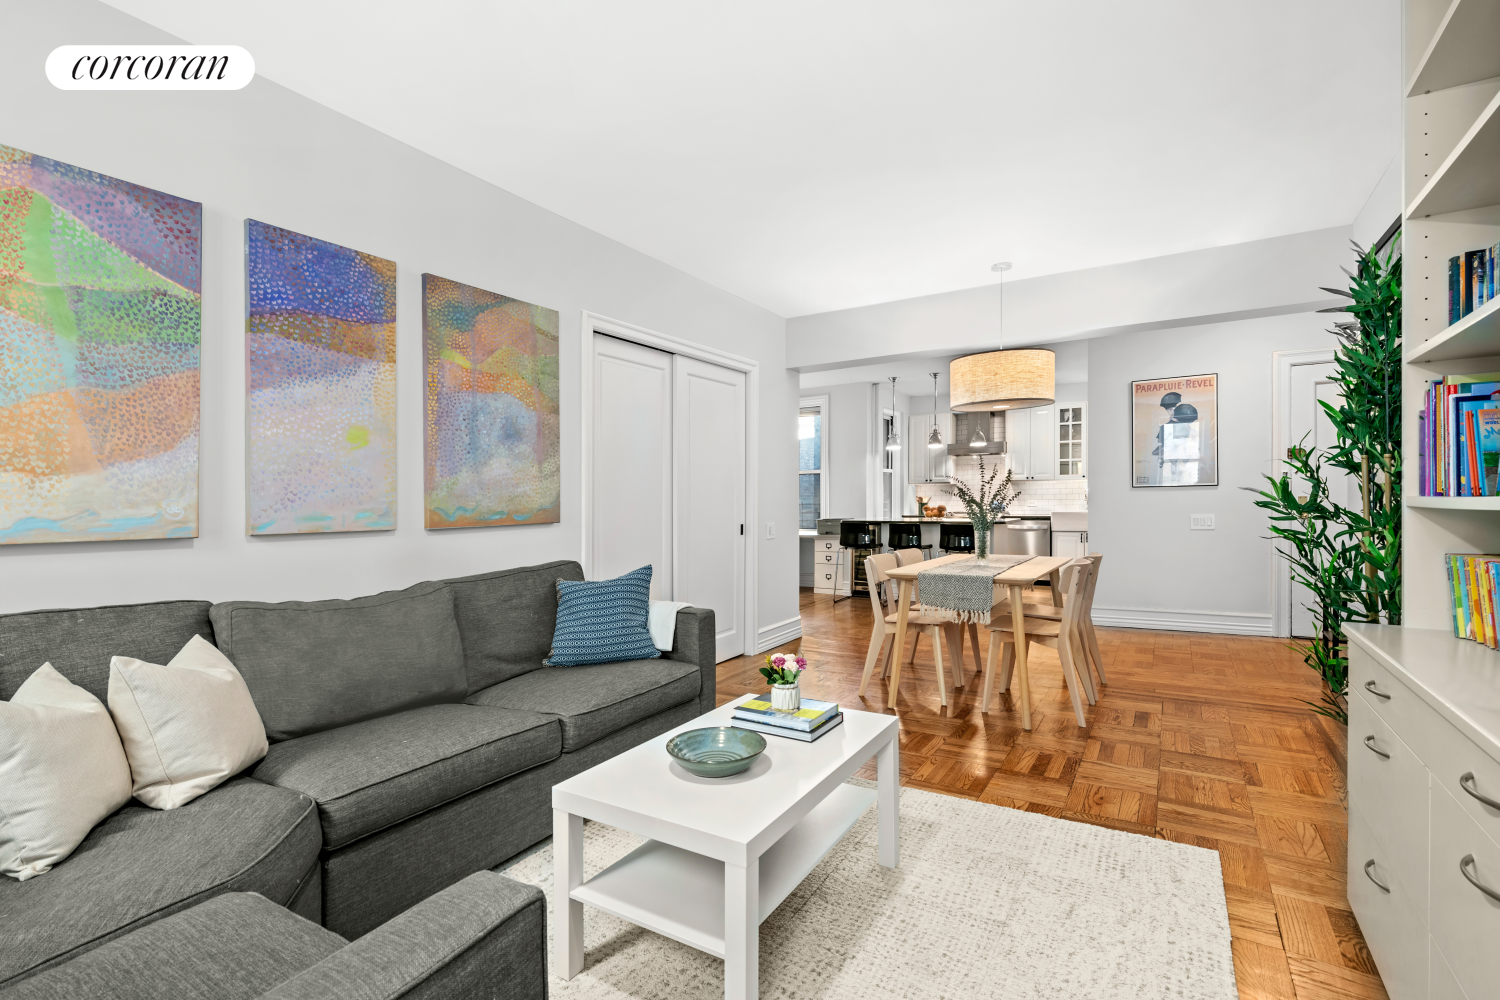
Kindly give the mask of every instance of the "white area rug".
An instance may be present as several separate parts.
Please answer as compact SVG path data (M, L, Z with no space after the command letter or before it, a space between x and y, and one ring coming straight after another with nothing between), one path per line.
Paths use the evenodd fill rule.
M917 790L901 790L901 865L893 871L877 865L874 808L760 927L760 996L788 1000L847 1000L955 998L1164 998L1236 1000L1230 934L1217 852ZM552 997L596 1000L717 1000L723 996L722 961L590 907L585 907L585 969L571 981L550 980ZM591 876L638 845L639 837L591 822L585 828L585 876ZM506 875L542 887L549 902L549 963L552 957L553 869L550 844L506 870Z

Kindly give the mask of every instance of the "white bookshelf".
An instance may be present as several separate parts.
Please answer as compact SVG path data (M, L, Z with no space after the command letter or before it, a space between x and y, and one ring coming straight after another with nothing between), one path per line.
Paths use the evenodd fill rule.
M1403 172L1403 336L1405 348L1403 387L1403 433L1406 475L1404 495L1404 625L1420 629L1452 630L1445 554L1449 552L1500 552L1500 497L1418 497L1418 419L1427 382L1442 375L1500 370L1500 300L1485 305L1453 325L1448 324L1448 258L1500 241L1500 0L1404 0L1405 74Z

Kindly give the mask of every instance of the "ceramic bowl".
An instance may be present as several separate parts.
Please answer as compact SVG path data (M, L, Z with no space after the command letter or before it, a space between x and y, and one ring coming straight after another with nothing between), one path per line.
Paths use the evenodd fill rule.
M668 741L666 749L686 770L695 775L712 778L729 776L746 770L767 747L764 737L752 731L729 727L712 727L693 730L679 734Z

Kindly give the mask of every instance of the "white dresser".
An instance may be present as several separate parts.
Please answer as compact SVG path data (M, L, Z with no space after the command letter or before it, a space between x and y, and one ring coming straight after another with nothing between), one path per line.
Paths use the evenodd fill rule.
M836 535L815 535L813 549L813 588L815 593L847 595L851 594L849 556L840 544L840 536Z
M1348 625L1350 640L1348 897L1392 1000L1478 1000L1500 996L1500 653L1441 631L1374 625Z

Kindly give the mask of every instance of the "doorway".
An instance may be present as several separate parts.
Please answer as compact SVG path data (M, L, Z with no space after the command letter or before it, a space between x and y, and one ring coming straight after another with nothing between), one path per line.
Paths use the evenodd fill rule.
M1300 352L1282 352L1277 355L1277 386L1280 403L1271 475L1278 476L1287 468L1281 463L1292 447L1305 447L1314 452L1325 452L1336 443L1335 427L1320 404L1325 402L1337 407L1339 399L1339 385L1332 378L1338 370L1330 350ZM1309 607L1315 602L1312 592L1293 579L1287 561L1277 555L1273 579L1276 592L1276 634L1299 638L1312 638L1314 634L1313 615ZM1336 470L1328 470L1329 499L1342 506L1359 506L1362 502L1357 479ZM1293 487L1297 497L1306 496L1306 484L1293 476Z
M747 485L752 479L750 371L706 359L707 350L585 315L584 564L590 579L610 579L649 563L652 567L652 599L684 601L715 610L717 661L754 651L752 510ZM754 363L723 356L724 360L754 367Z

